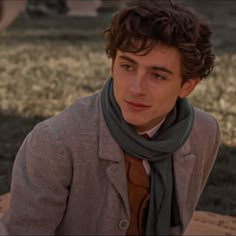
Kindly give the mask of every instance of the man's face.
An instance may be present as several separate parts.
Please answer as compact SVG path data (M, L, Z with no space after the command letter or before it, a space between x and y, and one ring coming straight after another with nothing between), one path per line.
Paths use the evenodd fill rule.
M178 97L184 98L191 92L199 81L199 79L194 79L182 84L182 80L180 68L181 59L179 51L175 48L159 44L146 55L139 55L118 50L115 58L112 59L111 73L114 80L114 95L117 102L120 107L123 116L126 122L134 126L137 132L142 132L150 129L155 126L171 111L175 104Z

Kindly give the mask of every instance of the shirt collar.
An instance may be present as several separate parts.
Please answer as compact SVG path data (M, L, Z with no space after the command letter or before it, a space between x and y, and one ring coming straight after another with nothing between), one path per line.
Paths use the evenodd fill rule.
M160 123L159 123L155 126L149 130L142 132L137 133L140 135L147 134L149 138L153 136L160 128L164 121L165 121L166 117L164 117Z

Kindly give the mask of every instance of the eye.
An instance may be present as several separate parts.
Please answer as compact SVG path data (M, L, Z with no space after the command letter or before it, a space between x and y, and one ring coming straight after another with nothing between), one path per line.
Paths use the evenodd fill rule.
M134 69L131 65L127 64L121 64L121 67L126 71L133 71Z
M151 77L155 79L156 80L166 80L166 77L158 73L151 73Z

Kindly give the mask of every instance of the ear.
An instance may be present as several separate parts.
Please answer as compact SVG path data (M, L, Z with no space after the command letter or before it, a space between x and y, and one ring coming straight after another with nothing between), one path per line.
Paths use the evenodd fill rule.
M188 96L195 88L200 81L200 78L192 78L194 79L190 79L185 82L184 83L181 88L179 95L180 98L183 98Z

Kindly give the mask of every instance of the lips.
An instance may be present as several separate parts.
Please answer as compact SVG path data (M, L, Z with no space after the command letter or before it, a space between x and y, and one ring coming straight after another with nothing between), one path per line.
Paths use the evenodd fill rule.
M133 110L140 110L138 111L143 110L149 108L150 106L145 104L131 101L125 101L129 108Z

